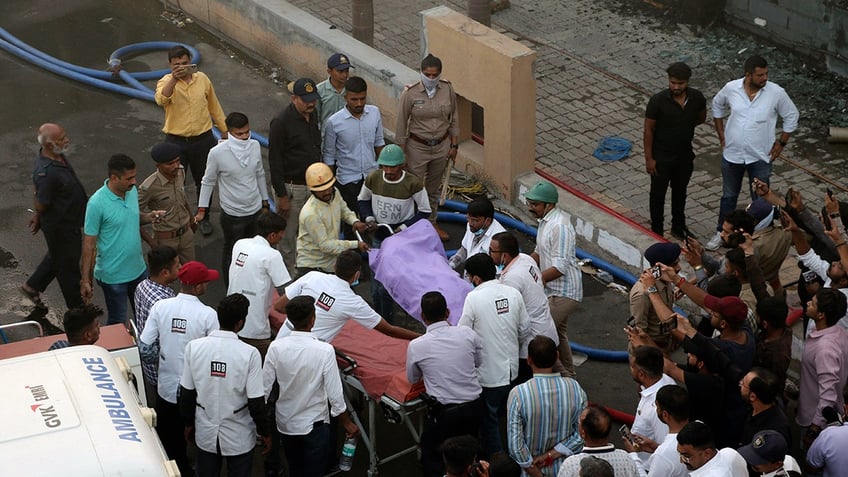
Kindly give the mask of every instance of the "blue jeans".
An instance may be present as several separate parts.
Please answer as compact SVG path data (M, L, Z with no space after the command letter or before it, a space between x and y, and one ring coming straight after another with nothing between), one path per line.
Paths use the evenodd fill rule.
M502 441L499 429L499 415L505 413L507 400L510 389L509 385L488 388L483 386L481 395L484 403L484 409L481 420L480 431L483 451L485 456L490 457L495 453L503 451Z
M293 435L279 434L280 440L288 462L290 477L322 477L329 466L330 446L330 425L323 422L317 422L310 433L306 435Z
M738 197L740 193L743 178L747 170L748 175L750 192L753 200L758 197L751 187L754 178L757 178L769 185L772 164L761 161L757 161L749 164L739 164L731 163L723 158L721 170L722 172L722 194L719 214L716 231L721 231L725 213L736 209Z
M253 450L241 455L231 456L223 456L219 454L207 452L197 447L195 467L197 477L220 477L222 466L222 461L226 458L227 466L227 477L250 477L251 475L253 460Z
M127 306L127 299L129 299L129 303L134 313L134 293L139 283L148 277L148 271L145 269L143 273L135 279L129 282L114 284L107 284L97 279L97 284L102 288L106 305L108 318L107 325L118 324L124 324L126 320Z

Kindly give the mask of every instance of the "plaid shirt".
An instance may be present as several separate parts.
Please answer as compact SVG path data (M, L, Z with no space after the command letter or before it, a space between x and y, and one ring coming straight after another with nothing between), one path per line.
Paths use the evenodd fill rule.
M175 292L169 287L157 283L148 278L138 285L135 292L135 322L138 334L141 335L148 317L151 307L160 300L173 297L175 296ZM158 379L158 364L147 364L142 361L142 369L145 380L150 384L156 385Z
M576 253L576 235L575 230L568 218L560 209L554 208L541 219L538 227L536 252L539 256L540 261L539 268L543 271L551 267L555 268L563 274L559 278L545 283L545 291L547 296L561 296L578 301L582 301L583 291L581 271L577 264Z

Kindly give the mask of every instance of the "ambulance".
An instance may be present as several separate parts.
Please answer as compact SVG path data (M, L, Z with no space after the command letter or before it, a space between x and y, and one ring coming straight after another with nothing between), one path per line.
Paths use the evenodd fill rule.
M123 356L116 357L100 346L75 346L58 350L31 354L0 360L0 373L3 383L0 394L0 474L11 476L137 476L172 477L180 475L175 462L168 459L155 431L155 411L142 406L135 387L131 382L134 378L131 366Z

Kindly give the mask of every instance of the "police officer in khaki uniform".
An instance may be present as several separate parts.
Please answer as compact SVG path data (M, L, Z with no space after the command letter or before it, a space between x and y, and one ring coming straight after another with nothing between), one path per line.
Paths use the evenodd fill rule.
M448 234L436 225L437 204L442 177L449 161L455 159L458 151L458 138L459 132L456 95L450 82L441 79L442 64L439 58L428 54L421 62L421 80L405 90L401 97L396 132L396 140L399 146L404 149L407 158L406 167L408 171L421 179L427 191L431 208L430 218L443 241L449 238Z
M193 216L190 212L184 189L185 171L180 162L181 148L175 144L166 142L158 144L151 149L151 157L157 164L157 170L145 179L139 187L139 207L142 212L153 210L166 210L165 214L160 221L152 223L152 233L142 227L142 237L152 247L158 245L170 246L177 250L182 264L195 259L194 240L194 231L197 226Z

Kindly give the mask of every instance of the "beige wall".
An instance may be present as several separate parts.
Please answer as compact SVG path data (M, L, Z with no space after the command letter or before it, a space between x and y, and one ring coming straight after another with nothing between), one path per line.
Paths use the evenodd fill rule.
M458 95L465 99L460 105L461 145L456 167L481 178L500 195L509 200L516 198L514 180L519 175L533 171L535 163L535 114L536 84L533 72L536 55L533 50L461 14L442 6L422 12L424 50L440 58L443 64L443 78L451 80ZM481 146L470 140L470 105L470 100L484 108L485 145Z

